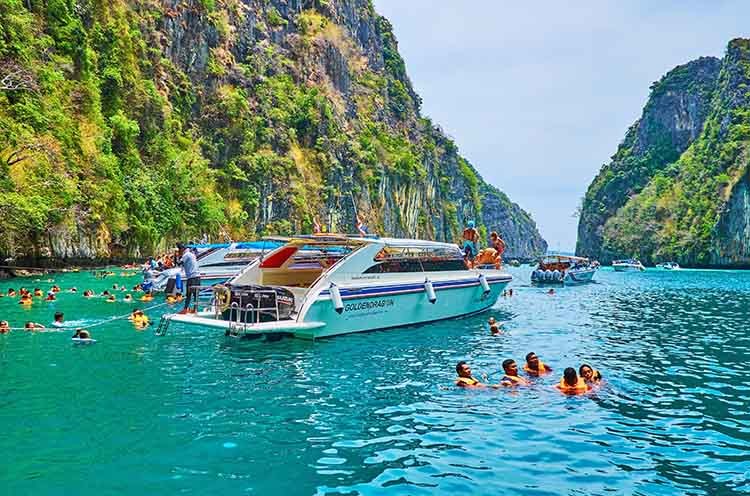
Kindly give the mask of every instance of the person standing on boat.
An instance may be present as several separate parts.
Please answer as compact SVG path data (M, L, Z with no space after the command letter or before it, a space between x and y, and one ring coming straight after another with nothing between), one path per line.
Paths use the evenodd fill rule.
M463 249L466 258L471 261L478 255L479 234L475 226L475 222L471 220L467 222L467 226L463 232Z
M186 248L184 244L181 243L177 245L179 257L179 262L182 266L185 273L186 281L186 295L184 308L178 313L183 314L188 314L191 300L194 298L197 304L198 293L198 289L200 285L200 274L197 260L195 255L192 250Z
M502 266L502 257L506 248L506 244L497 232L493 231L490 235L490 244L492 248L494 248L497 253L497 260L496 265Z

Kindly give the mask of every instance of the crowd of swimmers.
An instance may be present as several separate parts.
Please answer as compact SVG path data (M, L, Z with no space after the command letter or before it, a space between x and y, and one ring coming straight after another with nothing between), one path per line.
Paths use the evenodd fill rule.
M509 388L531 386L534 379L553 373L553 369L542 361L536 353L530 351L525 357L525 363L522 368L525 375L521 375L516 361L509 358L502 362L502 376L497 383L490 384L489 380L493 374L482 377L487 383L482 382L473 376L471 368L467 362L459 361L455 368L457 375L455 382L456 386L466 388ZM563 393L572 395L583 394L593 389L602 382L602 375L599 371L588 364L583 363L577 370L572 367L565 368L561 377L555 388ZM502 334L502 327L493 316L488 319L490 334L494 336Z
M0 298L19 298L18 303L25 306L32 306L35 298L45 301L57 301L57 295L63 291L56 283L45 293L39 288L29 290L23 287L19 289L9 288L6 292L0 291ZM92 290L88 289L82 292L82 296L86 298L103 297L106 302L117 302L118 300L115 292L125 292L129 289L123 285L114 284L111 290L105 290L98 295ZM152 323L142 310L136 308L128 317L137 330L143 330ZM34 332L42 332L48 330L43 324L27 321L22 330ZM54 315L51 327L59 329L67 327L64 321L64 313L58 311ZM167 295L165 302L169 305L174 305L183 301L183 296L179 293ZM0 334L7 334L13 329L7 320L0 320ZM80 339L90 339L90 332L85 329L76 329L76 334L72 337ZM144 302L153 301L155 295L151 292L145 292L138 300ZM122 301L127 302L136 301L129 292L122 297ZM140 283L131 289L135 292L143 292ZM78 288L72 287L66 291L73 294L78 293Z

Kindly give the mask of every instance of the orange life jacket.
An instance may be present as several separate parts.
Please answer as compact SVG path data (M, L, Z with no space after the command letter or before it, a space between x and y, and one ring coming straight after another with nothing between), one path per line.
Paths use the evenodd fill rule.
M537 370L531 369L528 365L528 363L523 365L523 370L528 373L534 375L541 375L545 374L549 372L548 368L540 359L538 363L538 368Z
M559 383L556 387L562 392L568 394L581 394L587 392L589 388L588 387L583 379L579 377L576 384L573 386L571 386L566 383L564 378L561 378Z
M456 385L459 386L474 386L479 384L479 381L472 377L470 378L462 377L458 377L456 380Z

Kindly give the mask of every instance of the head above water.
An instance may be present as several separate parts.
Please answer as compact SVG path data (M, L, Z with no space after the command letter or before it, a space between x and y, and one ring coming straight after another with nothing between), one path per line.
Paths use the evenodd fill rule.
M518 376L518 368L516 362L512 359L507 359L502 362L502 367L504 371L507 375L514 376Z
M533 352L529 352L526 356L526 361L530 368L535 370L538 369L539 363L539 359L537 355Z
M586 364L582 364L579 368L579 375L586 380L590 380L593 378L594 372L593 368L590 365Z
M463 377L470 378L471 376L471 372L472 372L470 367L467 363L466 361L459 361L456 366L456 371L459 377Z
M54 315L54 321L57 322L63 322L64 318L64 316L63 312L56 312Z
M578 377L575 368L569 367L564 370L563 376L566 384L573 386L577 385Z

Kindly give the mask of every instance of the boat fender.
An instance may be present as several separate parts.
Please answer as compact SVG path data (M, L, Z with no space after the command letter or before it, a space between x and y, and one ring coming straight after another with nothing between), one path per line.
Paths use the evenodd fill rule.
M344 307L343 301L339 289L335 284L331 284L329 290L334 306L335 311L339 314L342 314Z
M433 305L436 301L436 295L432 282L428 279L427 278L424 284L425 292L427 293L428 301Z
M480 284L483 290L484 295L488 294L490 291L490 286L484 274L480 274L479 279Z
M231 301L231 290L229 287L222 285L214 285L213 288L215 303L221 313L229 308Z
M551 271L548 269L546 269L544 275L544 279L547 281L551 281L552 279L552 271Z
M552 273L552 277L553 281L557 281L561 279L561 277L560 279L561 274L559 270L554 270Z

